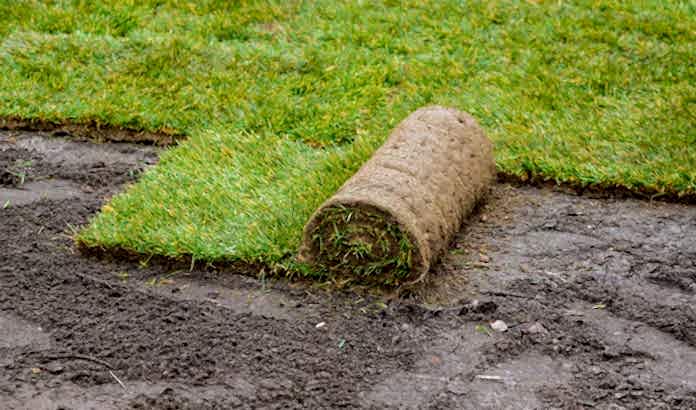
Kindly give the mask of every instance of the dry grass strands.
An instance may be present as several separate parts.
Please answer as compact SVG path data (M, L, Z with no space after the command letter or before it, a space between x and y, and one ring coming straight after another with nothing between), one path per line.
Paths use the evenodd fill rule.
M463 221L485 195L495 178L495 166L491 143L472 116L450 108L431 106L417 110L395 128L385 144L377 150L371 159L313 214L304 230L300 259L339 277L349 276L362 283L397 286L420 281L447 247Z

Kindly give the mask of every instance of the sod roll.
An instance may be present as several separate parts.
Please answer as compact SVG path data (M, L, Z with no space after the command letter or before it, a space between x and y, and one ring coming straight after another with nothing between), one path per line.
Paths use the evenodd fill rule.
M487 192L495 177L495 167L491 143L472 116L454 109L437 106L430 106L419 109L410 115L393 130L385 144L329 199L315 212L305 226L299 259L335 276L355 278L358 282L385 285L400 285L420 281L445 250L465 219Z

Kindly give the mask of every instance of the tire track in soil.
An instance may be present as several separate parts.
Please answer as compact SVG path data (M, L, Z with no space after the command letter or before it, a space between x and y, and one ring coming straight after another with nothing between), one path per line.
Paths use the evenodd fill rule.
M85 258L73 252L65 227L83 224L120 185L133 179L152 156L136 145L106 145L107 152L129 153L97 167L50 160L41 151L45 145L60 153L60 144L42 142L36 134L9 135L0 133L0 167L36 155L26 173L27 181L60 179L76 183L81 191L71 199L39 201L0 210L3 223L0 232L0 318L33 341L0 343L0 401L14 408L152 408L445 408L484 409L507 408L696 409L696 394L691 378L694 373L694 262L696 211L693 207L628 200L579 198L545 190L499 186L488 205L473 217L433 276L439 286L457 291L444 305L423 305L418 297L377 307L369 297L318 290L295 284L269 283L209 269L175 274L160 266ZM511 327L506 333L482 332L480 326L502 318ZM124 391L104 366L90 357L105 361L128 388ZM174 278L160 287L143 285L151 279ZM248 294L261 298L256 303L239 303ZM88 144L86 149L96 154L101 147ZM321 330L314 327L319 320L328 323Z

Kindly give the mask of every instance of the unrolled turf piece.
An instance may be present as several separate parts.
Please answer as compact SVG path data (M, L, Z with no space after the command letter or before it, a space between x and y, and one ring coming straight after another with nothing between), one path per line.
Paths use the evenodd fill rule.
M495 167L491 143L471 115L453 109L430 105L415 111L395 128L386 142L341 188L316 211L305 226L300 259L332 275L354 277L358 282L387 285L399 285L420 281L447 247L464 220L480 200L484 197L495 178Z

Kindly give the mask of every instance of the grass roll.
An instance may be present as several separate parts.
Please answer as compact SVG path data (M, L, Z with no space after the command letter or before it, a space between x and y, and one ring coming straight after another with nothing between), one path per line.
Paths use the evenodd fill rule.
M492 144L472 116L454 109L430 105L413 112L394 129L385 143L345 184L314 213L304 228L300 259L334 276L351 278L360 283L397 286L422 280L432 266L446 249L463 222L489 189L496 175Z

